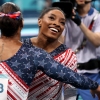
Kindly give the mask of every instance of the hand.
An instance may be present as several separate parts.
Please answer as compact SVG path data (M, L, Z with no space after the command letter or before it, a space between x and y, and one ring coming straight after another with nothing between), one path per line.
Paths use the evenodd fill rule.
M74 21L79 27L81 23L81 18L77 12L76 14L74 9L73 11L73 15L71 19L73 20L71 21Z
M100 100L100 84L96 90L92 90L90 91L93 97L95 98L95 95L97 95L99 99Z

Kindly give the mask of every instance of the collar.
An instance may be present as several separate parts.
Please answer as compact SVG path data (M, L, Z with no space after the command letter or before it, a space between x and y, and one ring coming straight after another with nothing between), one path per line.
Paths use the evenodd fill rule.
M86 16L83 17L90 16L93 14L94 10L92 7L91 7L89 11L86 15ZM82 18L80 15L80 20Z
M88 13L89 17L90 16L93 14L94 10L92 7L91 7Z

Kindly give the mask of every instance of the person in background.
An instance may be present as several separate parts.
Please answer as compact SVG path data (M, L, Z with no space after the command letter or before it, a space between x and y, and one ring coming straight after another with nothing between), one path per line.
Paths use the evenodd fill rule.
M92 95L97 94L100 99L100 86L97 82L93 81L90 79L75 72L54 60L53 59L46 51L35 46L33 46L33 44L26 43L22 43L20 40L21 31L23 27L23 19L22 14L18 6L13 3L9 2L5 2L0 8L0 28L1 32L0 43L0 73L7 76L9 81L8 80L7 88L8 86L7 93L7 99L10 100L27 100L28 98L29 88L32 83L33 79L35 81L34 77L38 70L40 70L44 72L45 74L54 79L65 83L70 84L76 87L76 88L87 89L91 89L91 91ZM62 11L61 11L57 9L57 10L54 11L57 13L59 12L61 15L60 14L61 20L61 24L63 20L64 23L65 21L65 17ZM47 27L47 31L49 31L49 33L53 31L52 30L50 31L50 27L46 26L45 28ZM43 32L44 34L45 30L44 29L40 29L39 32ZM2 85L1 90L2 91L6 88ZM63 25L63 27L59 30L61 33L64 27ZM42 28L45 24L44 23L42 27L41 24L40 25Z
M63 32L64 40L64 44L68 47L72 49L76 54L78 62L78 68L77 72L86 76L96 81L100 84L100 60L98 60L97 49L100 45L100 15L98 11L94 8L91 7L91 0L75 0L76 4L77 4L76 8L76 12L73 12L74 15L66 21L65 28ZM89 90L78 89L78 94L81 95L82 99L85 100L98 100L98 97L93 98ZM63 4L62 7L60 6L62 8L64 8ZM99 52L98 54L100 54L100 49ZM64 3L66 3L65 1ZM67 13L66 11L65 13Z
M73 51L69 48L68 48L58 40L58 39L62 33L62 32L64 28L65 22L65 18L64 20L63 16L60 11L56 11L60 9L56 8L51 8L53 9L48 8L41 13L39 18L38 19L38 23L40 31L37 37L30 38L33 45L34 46L41 48L45 50L57 61L76 72L77 68L77 60L76 56ZM30 91L28 100L31 100L36 98L38 100L42 100L40 99L47 100L65 100L63 93L63 86L65 90L70 90L70 91L67 91L67 94L72 91L71 90L70 88L73 86L67 85L66 85L60 82L50 78L44 73L42 71L38 71L35 78L33 79L35 79L32 84L30 88ZM71 96L67 95L66 99L67 99ZM74 88L72 92L73 94L74 92ZM76 93L72 95L72 96L76 95ZM23 42L27 42L27 40L26 40ZM45 84L42 84L43 83Z
M92 1L91 5L92 3L92 7L93 7L100 12L100 0L92 0Z
M53 1L51 0L44 0L45 3L44 8L45 9L49 7L51 7L51 5Z

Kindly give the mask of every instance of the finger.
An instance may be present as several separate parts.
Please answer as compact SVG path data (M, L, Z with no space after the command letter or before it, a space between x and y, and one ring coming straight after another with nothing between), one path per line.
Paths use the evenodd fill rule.
M72 10L73 15L77 14L75 13L75 9Z
M93 97L94 99L95 97L95 92L94 92L91 90L90 92Z

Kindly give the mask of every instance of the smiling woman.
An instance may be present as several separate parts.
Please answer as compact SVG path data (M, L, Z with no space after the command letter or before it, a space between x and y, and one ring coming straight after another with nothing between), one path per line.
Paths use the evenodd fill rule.
M56 9L52 8L50 9L47 11L47 10L43 12L40 16L38 20L38 24L40 28L40 30L39 34L45 35L47 38L57 39L61 34L64 29L65 21L66 19L62 10L58 8L54 8ZM52 11L49 11L50 10Z
M62 43L60 43L58 39L62 33L62 32L64 30L65 22L67 20L65 19L64 13L62 12L62 10L58 8L54 7L54 8L49 8L45 10L41 14L38 20L38 25L39 25L39 33L38 36L36 38L33 37L33 38L31 38L31 41L33 45L37 46L37 47L39 47L47 51L55 60L65 65L66 66L68 67L74 71L76 71L76 66L77 66L77 60L76 60L76 56L74 53L71 49L67 48L65 45L62 44ZM72 86L71 86L67 84L67 85L61 83L62 82L56 81L57 80L51 79L48 77L43 72L40 71L36 74L35 81L32 83L32 85L30 86L29 100L31 100L32 97L34 97L37 98L37 100L41 100L41 97L43 100L49 100L52 99L52 100L64 100L70 98L70 97L74 97L75 98L75 95L76 95L76 90L75 89L71 89ZM64 97L64 94L65 94L64 92L64 90L67 90L67 92L66 92L67 95ZM38 82L43 82L44 84L40 84L40 85L38 85L39 83ZM38 87L37 88L35 88L38 85ZM36 84L36 81L38 81ZM70 89L67 89L67 88L70 88ZM44 87L44 89L42 87ZM36 90L38 90L37 92ZM50 94L49 96L48 94ZM68 95L69 93L70 95ZM74 91L74 92L71 92Z

